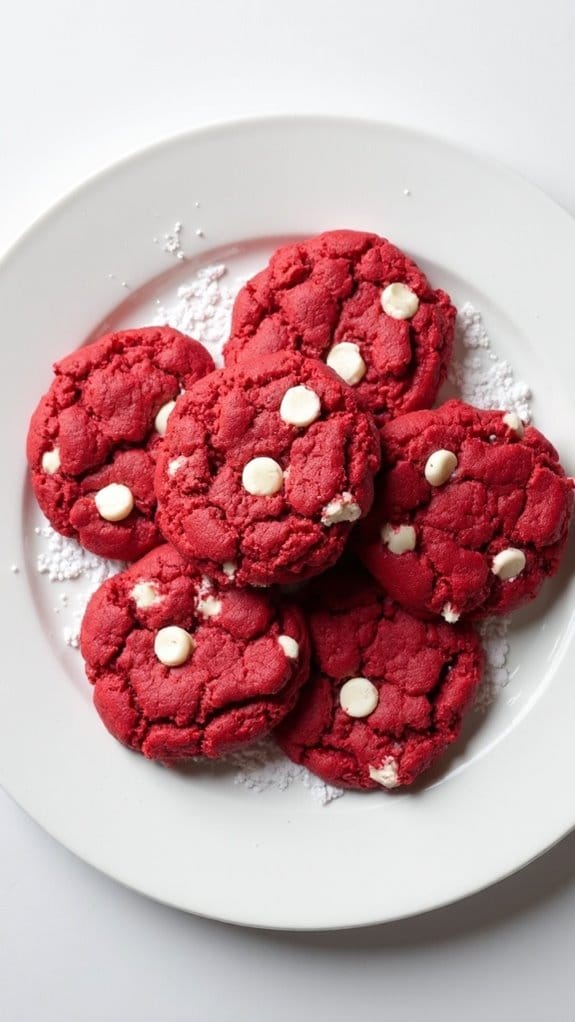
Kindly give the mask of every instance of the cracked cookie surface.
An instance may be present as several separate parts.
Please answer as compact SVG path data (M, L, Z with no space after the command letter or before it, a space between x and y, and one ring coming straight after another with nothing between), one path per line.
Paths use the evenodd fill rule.
M90 601L82 624L81 643L88 678L94 686L94 703L107 729L122 743L152 759L170 762L193 756L218 757L233 748L267 734L294 705L299 688L308 677L309 643L302 611L279 594L230 589L222 590L203 576L199 568L183 559L171 545L163 545L103 584Z
M573 502L573 481L566 477L554 448L535 428L523 425L515 413L479 410L458 401L450 401L435 410L412 413L387 424L381 431L383 468L378 481L373 508L358 534L357 550L367 568L394 599L412 612L423 615L442 615L450 622L465 614L477 618L492 614L504 614L534 598L546 578L556 573L566 541Z
M352 385L361 405L372 413L379 424L396 415L432 405L445 376L453 345L455 309L446 293L432 288L420 268L392 243L372 233L336 230L277 249L267 267L243 286L234 305L231 336L224 349L226 366L279 350L296 350L307 356L329 362Z
M181 392L214 368L210 354L197 342L166 326L115 331L74 352L54 365L55 378L48 392L42 397L32 417L27 438L27 453L35 495L50 524L63 535L76 537L88 550L108 558L133 561L163 540L155 524L156 501L153 486L154 464L172 405ZM103 499L95 499L103 489Z
M472 702L483 671L483 655L479 639L471 625L417 620L386 596L361 568L338 567L312 584L303 596L312 646L311 676L294 709L274 732L280 746L289 757L334 785L361 789L392 788L410 784L433 763L459 735L463 715Z
M311 577L334 563L341 554L353 522L366 514L373 499L373 476L379 465L379 439L371 416L359 410L353 391L324 365L293 352L283 352L212 373L183 395L170 421L157 464L155 483L159 506L158 520L163 533L184 555L199 560L205 573L224 584L251 585L285 584Z

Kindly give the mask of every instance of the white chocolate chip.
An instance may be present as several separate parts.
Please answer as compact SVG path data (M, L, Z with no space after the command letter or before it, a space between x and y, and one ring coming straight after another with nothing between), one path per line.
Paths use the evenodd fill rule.
M48 450L42 455L41 464L43 471L50 475L54 474L59 469L61 464L59 448L57 446L52 450Z
M419 308L419 298L409 287L402 283L392 283L385 288L381 295L381 304L383 309L386 314L395 319L409 319L413 317Z
M508 426L508 428L517 433L518 437L522 438L524 434L524 425L518 414L514 412L509 412L504 414L502 420L504 424Z
M370 765L369 768L369 777L384 787L389 789L397 787L399 784L397 764L393 757L389 757L384 760L380 768L376 768Z
M460 614L453 607L448 601L443 607L441 611L441 615L447 623L452 624L456 623L460 619Z
M159 661L166 666L179 666L187 661L195 648L195 643L191 635L185 630L178 626L167 626L157 632L154 643L154 652Z
M221 613L222 605L221 601L211 596L206 596L199 600L197 606L197 612L206 618L215 617Z
M172 460L168 464L168 469L167 469L169 477L173 477L176 473L187 461L186 457L182 455Z
M416 545L416 532L414 527L410 525L404 525L394 526L387 524L381 528L381 536L382 540L387 546L391 553L399 555L414 549Z
M493 557L491 569L492 573L496 575L503 581L514 579L524 570L526 563L526 557L522 550L510 547L501 551Z
M280 407L280 416L285 423L300 427L306 427L317 419L321 411L321 402L315 391L303 385L299 385L288 389L284 395Z
M168 420L176 404L176 400L171 400L163 405L155 416L154 425L156 431L160 436L164 436L166 432Z
M458 461L456 456L453 452L444 449L440 449L433 452L427 460L424 471L425 477L428 483L433 486L441 486L449 479L457 467Z
M267 457L256 457L248 462L244 467L242 474L242 483L247 492L256 496L270 496L276 493L281 489L283 482L283 473L281 467L274 459Z
M158 593L156 586L153 582L137 582L131 591L131 596L139 609L148 609L163 599Z
M288 635L280 635L277 640L287 658L297 660L299 653L299 645L297 641Z
M368 369L357 344L343 341L333 346L327 355L326 364L333 370L347 383L352 386L358 385Z
M237 569L237 563L234 561L227 561L222 564L222 571L228 578L233 579L235 576Z
M100 489L96 494L94 498L97 510L102 518L111 522L116 522L124 519L132 512L134 505L134 500L133 495L129 487L123 484L112 483Z
M352 494L348 492L344 492L341 496L329 502L322 510L321 521L323 525L328 527L332 525L344 522L353 522L361 517L361 508L353 499Z
M363 677L356 677L348 680L342 687L339 694L339 700L341 707L348 716L355 718L361 718L369 716L375 709L379 700L378 688L368 679Z

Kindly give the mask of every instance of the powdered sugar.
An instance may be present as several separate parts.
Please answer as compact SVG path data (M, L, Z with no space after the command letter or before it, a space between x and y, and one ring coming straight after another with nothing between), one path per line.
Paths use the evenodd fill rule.
M463 400L477 407L486 409L495 408L507 411L515 411L524 422L531 421L531 410L530 406L531 390L527 383L515 379L514 371L508 361L500 359L493 350L480 314L471 303L465 303L457 315L455 353L449 369L448 378L455 387Z
M229 755L226 760L236 771L233 782L258 793L272 789L286 791L294 782L302 784L309 792L314 801L324 806L343 795L344 791L328 784L304 768L288 760L270 738L253 744L245 749Z
M162 305L158 307L156 321L158 325L169 325L201 341L209 351L217 365L221 365L223 344L229 334L232 308L237 292L245 281L239 277L228 283L224 280L228 272L225 264L216 264L200 269L191 281L179 287L177 291L177 301L167 308Z
M500 690L507 686L510 680L510 673L508 662L510 647L507 637L511 619L507 617L493 617L479 623L478 630L481 636L485 657L485 667L483 679L475 700L475 708L483 712L495 699Z
M183 226L181 222L177 221L174 226L173 231L165 234L164 237L163 251L173 255L180 261L184 259L185 257L181 244L181 234Z
M84 576L98 584L123 568L122 562L107 560L89 552L79 545L75 540L61 536L49 524L36 528L36 534L44 538L47 542L37 558L37 569L40 574L47 574L50 581L66 581Z
M457 320L457 343L448 378L461 398L479 407L494 407L517 412L524 421L531 421L530 390L527 384L515 378L512 367L494 352L478 311L469 302L462 307ZM179 287L173 304L158 306L156 323L169 325L199 339L210 352L217 364L221 364L223 343L229 333L232 306L238 290L244 281L238 278L229 279L225 264L214 264L201 269L186 283ZM67 585L54 609L55 613L65 615L67 620L62 630L64 642L77 648L82 617L90 596L103 581L124 568L122 563L102 559L82 549L76 541L59 536L48 524L36 528L42 547L37 560L37 570L52 582ZM253 745L228 757L227 762L235 771L234 782L255 792L284 791L296 784L303 786L317 803L325 805L342 795L343 791L326 784L303 768L287 760L271 739ZM475 704L479 710L487 707L510 681L508 629L509 618L494 618L482 623L480 628L486 656L486 673ZM177 222L172 233L165 236L164 249L180 259L185 258L180 243L182 225Z
M44 541L43 548L37 557L37 569L40 574L45 574L51 582L67 582L82 579L83 583L81 588L72 588L72 596L66 591L60 594L58 606L54 607L54 612L58 614L72 602L69 614L70 621L62 627L62 634L65 644L78 649L81 623L89 598L105 580L122 570L125 566L122 562L107 560L85 550L73 539L61 536L47 524L36 528L36 532Z

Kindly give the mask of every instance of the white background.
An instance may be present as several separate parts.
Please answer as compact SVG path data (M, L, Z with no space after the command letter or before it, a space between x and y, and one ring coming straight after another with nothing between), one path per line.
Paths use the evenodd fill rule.
M380 118L423 129L503 161L539 185L575 214L575 5L569 0L518 3L513 0L371 0L293 0L282 4L267 0L164 0L156 4L127 0L4 2L0 67L0 250L6 249L37 215L85 177L141 146L210 121L273 112L338 112ZM244 930L189 917L145 900L99 875L58 846L0 792L0 1018L5 1022L146 1022L159 1019L225 1022L368 1018L467 1020L517 1018L534 1022L575 1019L575 834L517 876L485 893L427 916L374 929L321 935L295 935ZM23 282L22 302L34 300Z

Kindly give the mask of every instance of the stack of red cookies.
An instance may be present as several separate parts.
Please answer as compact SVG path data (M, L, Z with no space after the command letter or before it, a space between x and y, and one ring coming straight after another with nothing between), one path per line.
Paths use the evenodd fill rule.
M103 584L92 598L83 621L81 644L97 710L109 731L124 744L166 764L194 756L216 757L273 731L286 754L333 784L356 788L392 788L413 782L456 738L481 678L484 657L472 620L508 612L535 596L545 578L556 572L567 536L574 492L549 441L513 413L482 411L453 400L431 411L452 355L455 309L446 293L432 288L421 270L395 246L374 234L338 230L277 250L267 268L247 283L237 297L223 369L217 371L203 346L170 328L146 328L107 335L56 364L54 382L33 415L27 441L34 492L53 527L98 554L135 563Z

